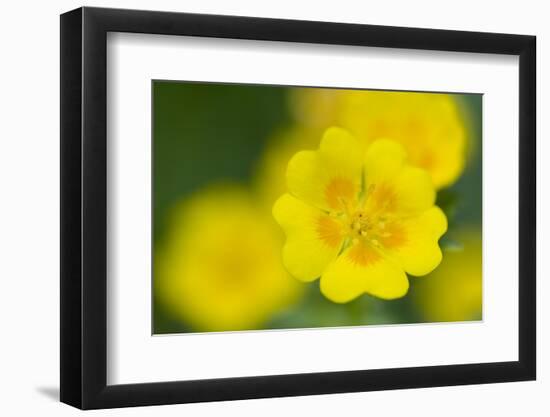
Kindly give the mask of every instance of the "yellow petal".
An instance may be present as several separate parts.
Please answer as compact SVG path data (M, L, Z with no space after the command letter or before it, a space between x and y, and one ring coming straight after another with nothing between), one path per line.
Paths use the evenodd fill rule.
M405 163L407 154L404 148L398 143L394 141L386 139L381 139L376 141L368 147L364 157L366 183L376 183L382 180L386 181L394 177L401 169Z
M434 205L436 196L435 190L428 172L422 169L409 166L405 166L395 178L392 183L394 187L397 197L397 211L414 212L419 212L428 209Z
M406 164L406 153L403 147L397 143L389 140L378 140L369 147L365 156L365 179L367 194L366 206L371 212L381 210L392 213L401 212L409 213L414 212L420 212L429 208L434 205L436 194L430 176L427 171Z
M439 238L447 231L447 220L445 215L439 207L434 206L420 215L411 217L399 222L400 227L402 227L402 238L393 245L389 244L385 244L387 254L403 267L407 273L416 276L426 275L437 267L441 263L442 255L438 242Z
M319 150L315 151L302 151L297 153L289 162L287 169L287 184L291 194L308 203L318 208L329 211L342 211L345 205L353 203L360 191L361 182L362 159L359 145L355 138L343 129L333 127L326 130L321 142Z
M407 293L409 286L408 280L403 270L370 247L365 244L358 242L345 250L334 262L327 267L321 278L320 288L322 292L328 299L338 303L347 303L365 292L384 299L393 299L401 297Z
M336 256L340 250L344 239L342 227L340 223L320 210L301 201L289 194L285 194L278 199L273 208L273 214L276 220L282 227L286 233L287 239L283 249L283 263L291 275L304 282L312 281L319 277L325 268Z
M462 246L460 250L447 251L440 266L430 275L415 282L414 291L410 294L418 309L423 312L426 319L432 321L461 321L482 319L482 237L481 229L473 229L467 228L459 231L453 236Z

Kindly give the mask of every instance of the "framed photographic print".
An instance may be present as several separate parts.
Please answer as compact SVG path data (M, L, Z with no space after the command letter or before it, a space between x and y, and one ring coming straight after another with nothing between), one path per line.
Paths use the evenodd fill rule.
M82 8L61 15L61 401L85 409L531 380L536 376L535 257L536 206L535 177L535 37L531 36L146 11Z

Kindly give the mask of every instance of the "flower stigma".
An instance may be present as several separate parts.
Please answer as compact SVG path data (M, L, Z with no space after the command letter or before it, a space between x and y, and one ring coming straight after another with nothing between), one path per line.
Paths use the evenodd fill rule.
M349 243L353 243L360 242L369 244L374 247L382 249L382 242L391 246L392 239L399 230L395 222L389 222L389 216L388 209L393 205L393 192L387 187L378 187L374 184L370 184L363 196L354 204L347 199L343 198L338 199L339 206L343 210L331 211L331 217L336 218L342 226L343 230L347 230L346 236ZM375 189L380 192L373 196Z

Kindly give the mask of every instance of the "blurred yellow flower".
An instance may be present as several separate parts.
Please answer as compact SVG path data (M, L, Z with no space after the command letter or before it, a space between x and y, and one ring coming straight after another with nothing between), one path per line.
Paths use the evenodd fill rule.
M328 127L334 125L347 129L365 146L379 138L393 139L403 145L407 151L410 163L428 171L437 190L453 184L461 174L465 165L467 142L466 129L454 97L448 94L356 90L316 89L304 89L296 90L291 98L291 106L299 123L310 128Z
M396 141L376 140L364 153L359 143L351 134L341 128L328 128L317 151L299 151L288 163L286 179L290 193L279 198L273 208L274 217L284 230L287 238L283 251L283 263L291 274L301 281L308 282L321 277L320 285L322 293L330 300L341 303L348 302L366 292L387 300L404 296L408 292L409 283L405 272L418 276L431 272L442 261L438 240L447 229L446 217L435 204L435 191L428 174L423 170L406 164L406 151Z
M157 254L155 266L155 287L159 300L175 315L196 330L207 331L223 331L253 329L260 327L264 322L296 300L302 289L302 285L288 275L281 263L280 254L280 240L269 215L258 209L245 191L235 186L214 186L184 201L174 209L168 228L170 234Z
M458 250L447 251L441 264L432 274L415 282L413 297L415 303L428 321L463 321L481 319L482 305L482 248L481 231L476 228L463 231L457 235L457 240L462 245L462 249Z

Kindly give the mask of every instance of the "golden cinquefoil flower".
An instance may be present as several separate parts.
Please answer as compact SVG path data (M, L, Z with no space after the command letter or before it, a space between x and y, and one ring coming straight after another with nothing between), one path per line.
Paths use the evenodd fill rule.
M155 293L164 307L194 330L203 331L225 331L258 329L274 315L295 301L303 286L289 275L280 262L280 242L270 216L256 206L246 191L236 186L223 185L210 187L187 199L174 209L169 226L168 236L155 257Z
M347 302L365 293L387 299L399 298L407 293L409 285L406 273L417 276L425 275L437 267L443 257L437 241L447 229L447 220L442 211L435 205L435 190L428 172L408 164L405 149L395 141L377 140L363 153L357 139L341 128L329 128L324 135L317 151L299 151L289 162L287 170L287 184L290 192L279 198L273 208L274 217L285 231L287 239L283 249L283 263L290 273L299 280L307 282L320 278L320 290L330 300L341 303Z
M464 169L467 151L467 130L454 96L450 94L382 91L325 89L299 89L292 97L291 103L298 122L309 127L327 127L335 125L345 128L355 135L363 146L367 146L375 140L381 138L387 138L398 142L407 150L409 163L424 169L429 173L437 190L451 185L459 178Z

